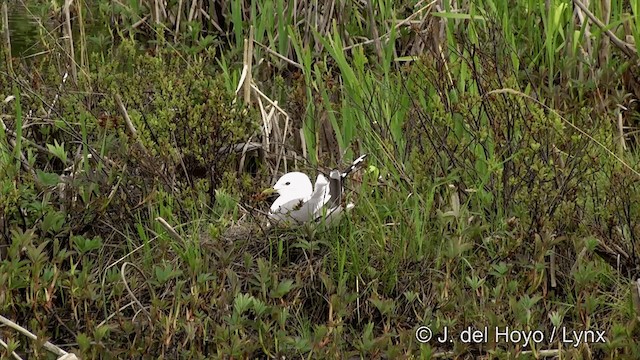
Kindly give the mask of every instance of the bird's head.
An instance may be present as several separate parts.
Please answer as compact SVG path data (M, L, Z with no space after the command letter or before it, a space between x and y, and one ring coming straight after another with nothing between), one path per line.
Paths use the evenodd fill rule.
M313 190L311 182L309 178L306 174L299 172L290 172L281 177L272 188L266 189L263 193L268 195L269 194L278 193L279 195L294 198L302 198L310 195Z

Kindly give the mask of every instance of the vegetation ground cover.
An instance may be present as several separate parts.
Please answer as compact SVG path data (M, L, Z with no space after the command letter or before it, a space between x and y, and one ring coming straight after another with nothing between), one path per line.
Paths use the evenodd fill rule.
M45 342L81 358L486 358L640 359L640 306L638 129L640 2L607 0L591 3L579 0L363 1L84 1L3 0L0 57L0 314L1 358L59 358ZM266 203L258 194L282 173L296 169L312 174L346 164L363 152L369 154L367 167L349 180L348 197L357 205L336 228L304 227L265 230ZM418 342L415 329L426 325L437 335L487 327L545 332L545 341ZM607 341L570 344L549 337L552 329L603 330ZM19 324L38 337L35 341L9 325Z

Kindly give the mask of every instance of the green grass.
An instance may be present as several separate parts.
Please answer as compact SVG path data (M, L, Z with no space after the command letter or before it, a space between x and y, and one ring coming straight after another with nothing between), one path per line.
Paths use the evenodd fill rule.
M68 40L59 34L64 13L56 3L35 1L8 7L12 54L2 45L0 70L0 209L0 314L36 334L37 342L6 325L0 325L0 358L56 358L42 346L46 340L83 358L162 357L199 358L501 358L634 359L640 357L640 296L637 289L639 205L637 139L637 56L608 42L607 30L625 42L638 41L638 2L596 2L588 8L606 27L574 19L572 1L522 2L476 0L464 6L444 0L440 10L418 1L390 2L294 2L276 0L261 2L230 1L227 8L204 7L192 2L146 3L74 2L71 13L75 59L68 58ZM369 154L367 166L348 181L348 196L357 206L336 228L302 227L264 230L267 205L257 194L283 172L298 169L315 176L317 170L344 165L363 152ZM436 336L485 327L545 332L544 341L527 345L505 341L418 343L414 331L427 325ZM243 104L243 88L235 95L242 72L244 44L252 26L255 43L251 54L253 82L267 98L253 94L251 104ZM606 343L568 344L548 337L554 329L605 331ZM263 144L260 151L228 151L249 141ZM79 80L61 79L76 66Z

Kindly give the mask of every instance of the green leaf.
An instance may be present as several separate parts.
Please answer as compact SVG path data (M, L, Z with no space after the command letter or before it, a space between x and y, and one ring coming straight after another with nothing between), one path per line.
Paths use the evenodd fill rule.
M271 291L270 294L271 297L276 299L281 298L289 292L293 287L293 281L291 280L287 280L280 282L276 287L276 288Z
M54 140L54 145L48 144L47 143L47 147L52 154L57 157L61 160L66 163L67 159L67 155L65 150L64 147L64 142L61 144L58 143L57 140Z
M54 211L52 212L48 212L45 216L41 224L42 231L55 233L59 232L63 225L66 217L66 213L59 211Z
M102 247L102 240L98 235L92 239L85 238L84 236L72 236L72 240L77 251L82 254L98 249Z
M40 170L37 170L37 175L38 181L45 185L46 186L54 186L60 183L60 177L58 174L52 173L44 172Z
M76 341L80 349L83 353L87 352L91 346L91 338L84 333L79 333L76 337Z
M172 279L178 277L183 274L181 270L176 270L171 264L166 264L162 266L154 265L154 270L156 278L161 284L163 284Z
M249 309L253 302L253 297L249 294L244 294L241 293L237 294L234 300L234 311L238 313L238 314L242 314Z

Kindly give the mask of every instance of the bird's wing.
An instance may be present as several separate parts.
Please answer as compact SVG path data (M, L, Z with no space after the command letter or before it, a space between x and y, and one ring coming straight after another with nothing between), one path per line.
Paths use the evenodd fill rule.
M332 209L340 206L342 200L342 196L344 191L343 184L343 179L340 172L337 170L331 170L329 177L329 192L331 197L329 202L327 204L327 209Z
M344 171L341 175L342 178L346 178L349 174L364 164L364 162L368 154L364 154L359 157L353 161L349 168Z
M324 211L319 211L314 220L317 222L321 222L324 217L325 223L328 224L341 217L341 213L343 209L342 202L344 188L343 177L339 170L331 170L329 177L329 192L330 198L325 207Z
M287 220L291 218L290 213L294 211L298 210L302 207L306 200L307 199L301 198L296 198L298 199L293 199L281 204L276 207L272 206L272 207L269 213L269 217L274 220L282 221L283 220Z
M324 221L326 225L337 223L342 216L345 209L342 203L344 195L344 188L346 177L351 173L363 165L367 156L365 153L353 161L349 168L342 172L336 169L331 171L329 177L329 190L330 198L327 204L325 211L320 211L314 220L318 222ZM354 204L350 203L345 206L347 211L351 210L354 206Z
M277 211L272 213L272 219L283 220L293 219L298 222L302 223L316 218L316 214L320 213L325 205L330 199L330 194L329 183L325 177L320 173L316 182L314 190L310 197L307 199L295 199L281 205Z
M309 199L303 203L300 209L292 211L289 215L297 221L300 222L306 222L315 218L318 213L321 212L325 204L330 200L329 187L329 183L323 174L319 174L315 184L313 193Z

